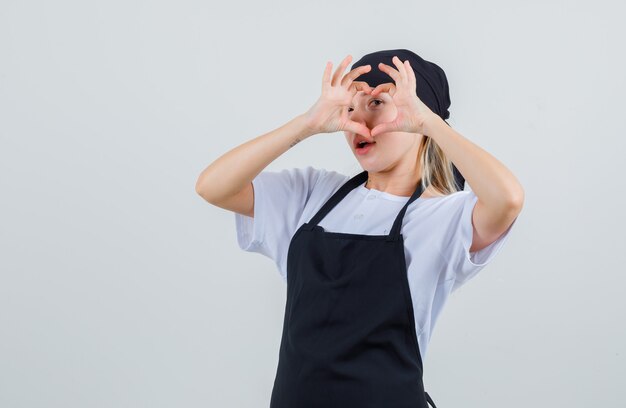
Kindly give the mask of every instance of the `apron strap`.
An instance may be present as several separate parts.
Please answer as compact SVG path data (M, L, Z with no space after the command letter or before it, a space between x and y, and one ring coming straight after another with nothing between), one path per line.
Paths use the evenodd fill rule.
M425 391L425 395L428 403L434 408L436 408L436 406L429 394L426 392Z
M363 171L353 177L342 185L318 211L307 224L309 230L316 226L330 211L333 208L352 190L367 180L367 171Z
M420 196L424 190L422 181L421 177L417 185L416 189L412 195L409 199L405 204L397 216L394 222L393 226L389 235L386 241L395 241L399 240L401 232L400 232L404 216L407 210L408 206Z
M355 188L364 183L367 179L368 175L368 171L363 171L350 179L342 185L318 211L303 228L311 231L346 195ZM421 177L415 191L400 211L395 220L390 232L387 237L387 241L395 241L399 240L403 218L409 205L421 195L423 191L423 185Z

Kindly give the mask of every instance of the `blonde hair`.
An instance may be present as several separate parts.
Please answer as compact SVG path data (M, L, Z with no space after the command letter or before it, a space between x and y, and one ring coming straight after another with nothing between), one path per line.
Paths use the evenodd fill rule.
M420 166L421 179L424 190L432 185L435 190L440 193L446 195L461 191L457 188L452 163L448 158L443 151L431 137L423 134L418 151L418 166Z

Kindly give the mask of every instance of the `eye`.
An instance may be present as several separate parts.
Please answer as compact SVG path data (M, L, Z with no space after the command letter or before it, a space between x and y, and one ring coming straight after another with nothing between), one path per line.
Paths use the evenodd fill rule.
M383 103L384 103L384 101L379 99L373 99L369 102L380 102L374 106L378 106ZM352 112L354 109L350 107L348 108L348 112Z

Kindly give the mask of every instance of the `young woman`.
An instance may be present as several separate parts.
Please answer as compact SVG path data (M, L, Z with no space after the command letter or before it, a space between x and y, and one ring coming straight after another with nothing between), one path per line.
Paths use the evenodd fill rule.
M435 406L423 385L423 358L435 323L448 296L490 262L504 243L523 205L524 189L512 173L494 157L447 125L449 99L447 82L443 69L408 50L398 49L367 54L343 75L352 57L347 56L331 77L332 63L328 62L323 75L321 96L310 109L279 128L236 147L214 161L200 175L195 190L210 203L235 213L238 244L244 250L260 253L273 259L287 285L287 296L277 372L271 397L271 408L410 408ZM309 166L275 172L263 171L267 165L290 148L314 134L342 131L363 172L350 176ZM464 179L473 187L463 191Z

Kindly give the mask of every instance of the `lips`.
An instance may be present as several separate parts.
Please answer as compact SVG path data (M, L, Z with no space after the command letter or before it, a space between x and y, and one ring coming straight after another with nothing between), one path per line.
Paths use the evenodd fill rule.
M355 153L360 156L365 155L373 149L375 148L375 144L377 143L365 143L363 147L356 147L355 149Z
M353 140L353 147L356 148L363 142L372 143L377 143L370 140L372 139L367 139L359 135L357 135Z

